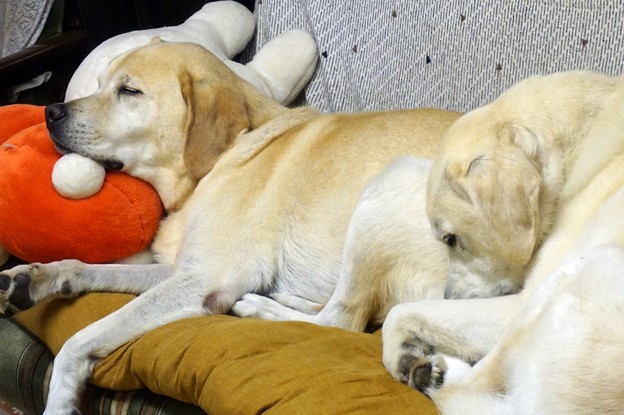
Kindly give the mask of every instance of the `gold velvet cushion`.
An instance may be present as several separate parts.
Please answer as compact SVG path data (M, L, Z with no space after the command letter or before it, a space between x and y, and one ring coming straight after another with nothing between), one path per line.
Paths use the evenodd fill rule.
M155 392L198 405L211 415L268 413L275 414L436 414L435 408L423 395L395 381L388 375L381 362L381 339L379 335L359 333L295 322L282 323L225 316L208 316L187 319L166 325L118 349L96 366L92 382L98 386L118 390L148 388ZM122 294L88 294L74 300L57 300L42 303L16 317L20 323L44 341L56 355L66 339L85 326L119 308L135 297Z

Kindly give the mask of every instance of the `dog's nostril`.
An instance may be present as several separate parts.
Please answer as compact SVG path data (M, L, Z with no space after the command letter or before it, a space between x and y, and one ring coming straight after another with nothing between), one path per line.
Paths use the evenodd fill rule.
M46 119L51 122L56 122L64 118L67 114L65 108L63 104L51 104L46 107L45 110Z

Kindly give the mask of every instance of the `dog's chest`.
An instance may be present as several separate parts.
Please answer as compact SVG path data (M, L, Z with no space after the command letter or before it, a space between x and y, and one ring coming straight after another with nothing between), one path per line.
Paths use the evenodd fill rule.
M228 279L253 278L258 289L264 291L293 293L317 302L325 302L333 292L339 271L343 244L350 211L348 206L338 203L333 203L324 198L324 209L301 202L295 191L278 193L270 191L271 186L265 185L261 189L245 187L239 181L237 188L229 181L220 184L214 180L210 183L200 183L193 197L183 210L172 215L162 223L158 238L153 246L161 262L184 264L194 264L202 270L209 270Z

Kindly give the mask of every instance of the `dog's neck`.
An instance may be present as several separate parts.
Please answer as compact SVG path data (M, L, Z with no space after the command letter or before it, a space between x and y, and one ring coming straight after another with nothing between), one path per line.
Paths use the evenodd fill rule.
M624 102L624 82L620 81L611 94L603 99L601 107L585 130L580 142L575 151L570 157L566 174L566 181L561 192L560 200L565 201L572 199L588 186L592 179L602 173L615 157L624 153L624 112L621 107Z
M188 174L184 168L173 168L170 166L163 166L158 168L151 168L137 171L132 173L132 175L140 178L151 184L157 192L160 198L166 212L171 213L180 209L191 194L197 183L197 179ZM181 171L185 173L177 173Z
M244 95L248 108L248 113L250 125L249 131L252 131L274 118L287 111L289 109L272 99L268 98L260 93L257 89L246 81L242 80L240 83L240 89Z

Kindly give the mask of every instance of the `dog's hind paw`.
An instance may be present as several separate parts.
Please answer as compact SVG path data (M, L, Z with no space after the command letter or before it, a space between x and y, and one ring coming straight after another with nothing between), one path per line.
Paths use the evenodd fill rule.
M231 311L235 315L241 317L253 317L267 320L282 321L288 320L303 321L311 321L314 317L285 306L270 298L252 293L247 293L240 300L236 302Z

